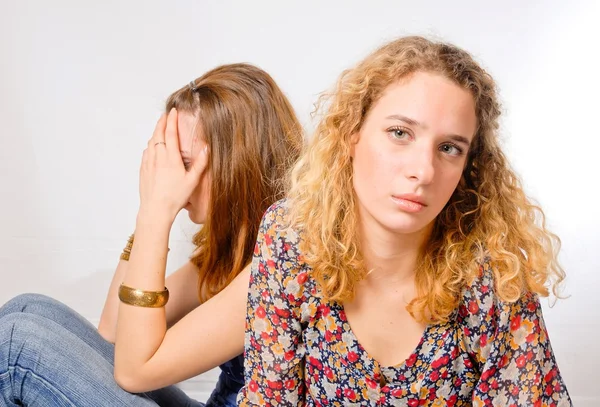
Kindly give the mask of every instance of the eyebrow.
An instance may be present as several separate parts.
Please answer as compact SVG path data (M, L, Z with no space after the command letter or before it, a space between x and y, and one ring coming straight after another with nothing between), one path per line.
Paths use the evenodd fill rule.
M410 125L418 127L427 127L419 122L411 118L398 114L392 114L394 115L387 116L386 119L397 120L402 121ZM465 144L466 146L470 146L471 142L468 138L460 135L455 134L451 134L447 136L457 142Z

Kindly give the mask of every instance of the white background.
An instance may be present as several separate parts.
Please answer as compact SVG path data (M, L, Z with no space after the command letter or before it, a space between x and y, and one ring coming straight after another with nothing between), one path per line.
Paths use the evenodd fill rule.
M291 99L305 125L311 129L310 112L319 93L332 86L338 74L383 42L404 34L422 34L451 41L471 51L498 81L505 112L502 135L507 151L529 194L544 206L550 227L563 238L562 262L568 274L566 292L570 297L551 308L544 303L545 317L561 371L577 406L600 406L598 334L599 330L600 218L598 209L599 71L600 7L596 1L462 2L430 1L331 1L327 2L209 1L18 1L0 0L0 304L21 292L42 291L67 303L96 323L119 253L134 225L138 201L137 182L139 159L168 94L218 64L243 61L257 64L271 73ZM170 271L185 261L190 247L186 242L195 229L180 215L172 233ZM213 376L187 384L194 396L204 398Z

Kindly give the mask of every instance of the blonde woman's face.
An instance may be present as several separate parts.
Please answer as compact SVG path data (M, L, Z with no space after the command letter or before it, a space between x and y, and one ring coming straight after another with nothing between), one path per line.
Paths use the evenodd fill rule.
M423 72L418 72L400 82L390 85L370 110L360 131L353 136L352 152L355 190L358 201L359 215L364 226L373 225L395 233L416 233L429 226L449 200L459 182L466 162L466 158L476 130L475 104L471 94L449 80L439 75Z
M206 146L205 137L200 126L199 120L196 116L186 112L180 112L178 115L178 128L181 154L184 165L187 169L191 166L198 155L200 149ZM184 208L188 211L188 214L191 221L197 224L201 224L205 223L208 215L208 210L210 195L210 171L206 170L202 175L199 183L193 192Z

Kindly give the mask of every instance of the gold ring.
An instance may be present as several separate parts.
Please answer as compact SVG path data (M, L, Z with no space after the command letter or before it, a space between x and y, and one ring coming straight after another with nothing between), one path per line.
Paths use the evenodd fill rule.
M161 141L157 142L153 145L156 146L160 144L162 144L166 146L166 143L164 141Z

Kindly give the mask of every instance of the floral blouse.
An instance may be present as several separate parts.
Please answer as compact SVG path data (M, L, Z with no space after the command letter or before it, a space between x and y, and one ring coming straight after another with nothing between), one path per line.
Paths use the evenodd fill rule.
M260 229L254 254L248 298L248 309L245 342L245 386L237 397L240 406L472 406L572 406L571 401L555 361L537 296L529 292L515 303L504 303L495 296L491 260L483 260L479 277L464 290L462 302L449 322L428 326L414 352L401 364L394 366L380 366L357 341L347 320L342 305L322 299L309 267L303 262L298 247L299 236L293 230L281 228L286 211L286 201L279 201L266 212Z

